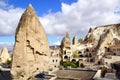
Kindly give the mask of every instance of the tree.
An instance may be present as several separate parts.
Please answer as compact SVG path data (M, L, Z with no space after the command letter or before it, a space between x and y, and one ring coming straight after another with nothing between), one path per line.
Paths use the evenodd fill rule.
M78 55L78 51L76 51L78 50L74 51L72 56L74 57L72 58L78 58L79 56Z
M104 77L106 73L112 73L113 71L111 68L101 67L101 77L103 78Z

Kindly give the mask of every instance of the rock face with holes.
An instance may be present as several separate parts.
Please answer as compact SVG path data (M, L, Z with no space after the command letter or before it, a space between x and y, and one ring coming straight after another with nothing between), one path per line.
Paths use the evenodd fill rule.
M97 55L99 55L100 60L104 54L106 50L105 48L108 48L115 45L114 41L117 40L117 42L119 42L120 40L120 24L112 24L110 25L100 26L92 29L91 27L87 35L84 40L86 46L86 44L88 44L95 48ZM116 43L118 44L120 43L118 43Z
M35 75L41 72L46 71L48 70L49 66L49 59L50 53L49 46L45 31L44 30L32 6L33 5L29 5L27 9L25 11L21 17L20 21L16 30L15 39L15 43L13 53L12 64L11 73L13 80L31 80L30 78Z

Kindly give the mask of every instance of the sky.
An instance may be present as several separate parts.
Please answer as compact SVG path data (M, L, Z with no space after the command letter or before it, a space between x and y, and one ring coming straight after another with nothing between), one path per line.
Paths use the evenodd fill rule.
M60 44L61 40L66 33L69 32L72 38L75 34L78 38L84 37L87 33L90 27L94 28L94 27L102 25L113 24L120 23L120 0L79 0L0 0L0 48L4 47L2 46L6 46L11 49L13 49L12 48L14 44L14 37L16 28L18 24L20 18L22 14L25 10L28 5L28 4L32 4L38 16L40 21L42 24L44 29L45 29L48 39L50 45L56 45Z

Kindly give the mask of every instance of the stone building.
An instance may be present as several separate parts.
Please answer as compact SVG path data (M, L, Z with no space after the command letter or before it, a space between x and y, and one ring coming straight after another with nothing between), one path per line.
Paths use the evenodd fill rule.
M109 65L112 63L120 61L120 56L108 55L110 56L105 57L104 60L104 64Z
M49 64L50 71L57 69L59 69L61 59L60 48L57 48L56 46L52 49L50 49L51 54L50 57L50 66Z

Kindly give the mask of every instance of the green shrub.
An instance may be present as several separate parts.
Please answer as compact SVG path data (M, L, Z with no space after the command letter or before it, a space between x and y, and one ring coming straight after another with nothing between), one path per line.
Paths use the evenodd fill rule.
M70 66L70 62L64 62L63 65L66 69L68 67L66 66Z
M70 65L72 68L77 68L77 65L75 63L71 62Z
M70 66L73 68L77 68L78 67L75 63L71 62L64 62L63 65L66 69L69 65Z

